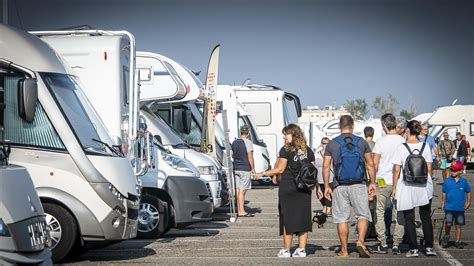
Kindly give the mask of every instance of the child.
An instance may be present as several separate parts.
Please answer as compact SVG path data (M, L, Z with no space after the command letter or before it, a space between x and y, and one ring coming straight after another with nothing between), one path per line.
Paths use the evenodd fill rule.
M455 225L455 247L463 250L464 246L460 241L461 235L461 228L465 223L464 211L470 207L471 201L470 185L465 178L461 177L461 174L463 170L463 163L459 161L455 161L450 165L451 176L444 182L442 190L442 203L441 207L445 210L445 235L442 240L442 246L447 248L448 244L450 231L453 224Z

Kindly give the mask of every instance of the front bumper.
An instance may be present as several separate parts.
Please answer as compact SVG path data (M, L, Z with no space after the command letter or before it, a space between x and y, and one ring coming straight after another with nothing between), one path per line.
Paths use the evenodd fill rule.
M214 209L222 206L221 190L222 190L222 182L221 182L216 174L211 175L207 175L201 174L201 178L205 180L209 183L211 190L214 205Z
M51 254L51 252L49 248L47 248L39 252L29 253L31 252L20 253L4 251L0 251L0 263L5 260L7 263L16 264L37 264L52 265Z
M197 177L175 176L168 176L163 188L168 192L172 199L175 212L175 224L178 226L183 226L198 222L207 221L211 220L211 216L213 212L213 200L210 196L206 185L206 181Z
M125 211L117 208L111 211L106 217L100 224L101 227L104 233L104 239L98 239L94 237L91 238L84 236L84 241L109 240L124 240L128 239L135 238L137 234L138 216L139 202L139 198L133 195L129 195L129 199L124 199L124 202L127 207Z

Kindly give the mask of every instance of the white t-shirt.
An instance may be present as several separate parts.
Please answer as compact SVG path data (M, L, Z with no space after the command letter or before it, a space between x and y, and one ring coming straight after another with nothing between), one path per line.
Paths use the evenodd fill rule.
M433 183L430 175L428 173L428 180L426 184L414 184L403 181L403 167L406 159L409 155L408 149L401 143L397 148L393 160L393 164L401 165L402 169L397 184L396 192L397 206L397 211L410 210L416 207L423 206L428 204L433 195ZM432 163L432 157L430 149L427 143L423 151L422 155L427 163ZM416 149L421 150L422 144L424 143L417 143L415 144L408 144L408 145L413 153L418 154L418 151L413 151Z
M393 160L396 150L400 144L406 142L404 138L399 135L386 135L378 139L374 147L373 152L381 155L376 175L376 179L383 178L388 186L393 184Z
M320 184L324 184L322 173L323 169L322 165L323 167L324 154L321 149L315 152L315 167L316 167L318 171L317 176L319 185ZM332 167L331 165L330 172L329 183L330 185L333 181L333 176L334 176Z

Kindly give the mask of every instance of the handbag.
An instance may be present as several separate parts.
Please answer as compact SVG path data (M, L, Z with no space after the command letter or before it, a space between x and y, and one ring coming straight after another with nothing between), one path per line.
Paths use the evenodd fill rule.
M288 166L288 168L295 178L294 180L296 185L298 189L303 190L313 190L316 186L318 184L317 177L317 169L312 163L300 160L299 156L296 156L301 165L300 169L297 174L292 170L290 166Z

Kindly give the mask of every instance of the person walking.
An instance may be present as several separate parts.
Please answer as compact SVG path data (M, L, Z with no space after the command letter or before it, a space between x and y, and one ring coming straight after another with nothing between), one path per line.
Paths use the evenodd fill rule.
M386 113L381 118L381 122L386 135L378 139L374 147L373 152L374 163L376 172L376 180L377 186L375 227L379 244L374 252L384 254L388 253L387 237L386 232L390 232L390 229L392 217L391 213L393 208L386 208L391 202L391 196L393 184L393 177L392 173L393 165L392 160L399 145L405 142L405 139L398 134L397 129L396 117L390 113ZM396 221L393 239L392 254L396 255L400 254L399 244L401 243L403 235L403 215L401 212L397 212ZM388 229L385 221L386 211L390 212L390 221L388 224Z
M366 126L363 131L364 131L365 140L366 140L369 145L369 146L372 151L376 143L373 141L374 133L374 128L370 126Z
M251 217L255 215L245 212L245 197L246 191L251 189L251 176L254 172L253 143L248 139L249 135L249 130L248 126L244 125L240 129L240 138L235 140L231 145L232 151L233 162L237 193L236 192L237 206L237 213L238 217Z
M306 257L306 247L308 236L308 232L312 231L311 202L311 190L302 190L298 189L295 182L295 178L301 167L301 161L310 162L314 164L315 158L313 151L308 147L303 133L300 127L294 124L290 124L282 129L285 144L280 150L276 167L255 175L258 178L265 176L281 175L281 177L278 194L278 203L280 235L283 235L283 243L284 247L278 252L278 257ZM291 255L290 250L294 233L298 236L298 247Z
M459 132L457 132L456 135L456 139L454 142L456 148L455 157L457 160L463 163L463 165L466 164L466 161L468 154L467 144L465 140L463 140L462 134Z
M443 171L442 172L443 181L447 178L450 165L453 159L453 156L456 150L454 143L450 140L449 139L449 135L447 131L446 130L443 134L444 139L439 142L438 147L439 152L440 156L440 164L439 168Z
M464 212L470 208L471 202L471 189L468 181L460 175L463 169L463 163L460 161L455 161L450 165L451 175L443 184L442 193L441 207L445 212L445 233L441 244L443 247L447 247L449 242L451 227L455 224L455 247L459 249L464 249L464 244L460 241L461 237L461 227L465 225L465 217Z
M318 171L317 177L318 179L318 183L321 189L316 191L316 195L320 202L323 207L322 212L326 214L329 218L330 217L332 216L331 211L332 205L332 201L328 199L322 195L318 195L317 191L324 191L324 182L322 174L323 162L324 158L324 154L327 146L330 141L331 140L327 137L323 137L321 140L321 144L320 148L316 151L315 156L315 165ZM333 170L331 167L330 171L329 184L331 188L333 187L332 182L333 184Z
M323 176L325 188L325 197L332 201L332 207L333 223L337 224L337 230L341 245L341 249L336 256L345 257L349 255L347 247L349 230L348 224L351 214L351 209L354 211L358 230L357 250L361 257L369 258L370 256L365 245L365 236L368 228L368 224L372 219L369 207L369 195L374 196L376 192L375 179L375 170L370 148L367 141L353 134L354 126L354 121L352 117L348 115L344 115L340 117L339 126L341 134L332 140L328 145L326 149L323 164ZM333 190L329 184L331 163L334 170ZM370 181L366 178L366 169L368 170Z
M407 125L407 121L404 117L398 116L396 117L397 125L396 130L399 135L405 138L406 138L406 133Z
M419 257L415 220L415 208L419 206L419 211L422 224L426 254L428 256L435 256L437 255L433 247L433 228L430 214L431 212L431 202L433 195L433 183L430 175L431 169L432 157L430 149L426 142L421 143L418 138L421 131L421 125L419 121L412 120L407 123L408 136L407 142L402 144L397 147L393 160L393 176L392 197L396 199L396 209L403 212L405 228L405 232L407 235L409 247L409 251L405 257ZM421 176L422 182L417 178ZM400 177L400 172L403 167L403 170ZM419 170L419 172L412 172ZM416 179L412 180L414 176Z
M432 167L432 173L429 174L432 176L433 181L436 181L437 179L435 172L437 170L439 162L439 154L438 150L437 145L433 136L429 135L429 124L426 122L422 124L422 128L421 133L419 137L420 142L425 142L425 138L426 139L426 143L428 143L432 154L432 160L433 158Z

